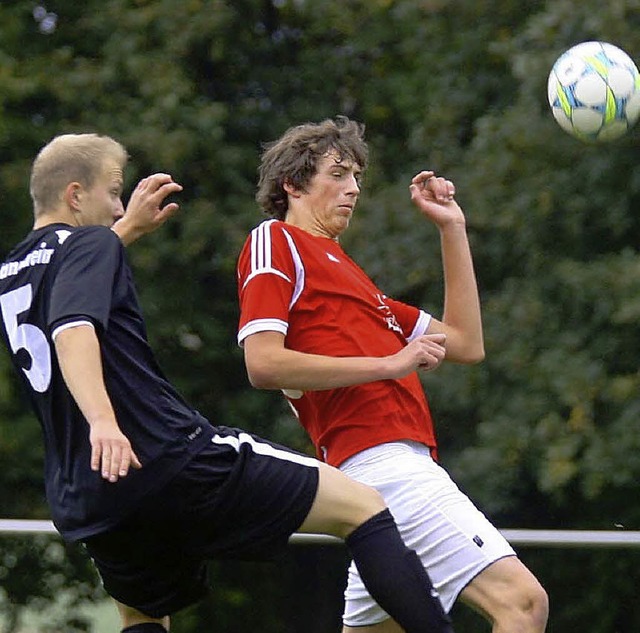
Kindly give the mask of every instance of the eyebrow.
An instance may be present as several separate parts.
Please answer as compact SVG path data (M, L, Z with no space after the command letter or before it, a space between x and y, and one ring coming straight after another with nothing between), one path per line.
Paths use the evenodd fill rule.
M334 161L334 163L328 168L333 169L339 169L342 171L353 171L356 175L360 175L362 172L362 168L358 164L353 161L346 162L342 162Z

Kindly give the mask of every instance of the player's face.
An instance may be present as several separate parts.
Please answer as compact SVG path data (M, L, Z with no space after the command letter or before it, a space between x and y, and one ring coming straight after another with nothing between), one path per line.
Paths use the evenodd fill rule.
M110 227L125 214L121 198L123 186L123 174L122 169L116 161L108 160L101 174L96 180L92 187L83 191L81 210L79 221L81 225L101 225Z
M347 159L341 160L337 153L331 152L324 156L319 162L316 174L312 178L305 192L297 192L301 203L300 216L295 210L296 218L304 228L315 234L335 239L347 229L360 192L359 185L361 170L359 165Z

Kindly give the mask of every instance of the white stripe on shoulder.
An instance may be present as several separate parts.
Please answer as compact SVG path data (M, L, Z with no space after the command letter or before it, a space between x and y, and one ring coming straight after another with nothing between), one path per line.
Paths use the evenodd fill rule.
M411 334L407 339L408 342L410 342L416 338L426 333L428 329L431 322L432 316L424 311L420 310L418 318Z
M272 225L277 221L272 219L265 221L251 231L251 271L243 284L243 289L251 279L261 274L274 274L283 278L291 283L291 279L282 271L274 267L272 260ZM290 308L297 302L304 288L305 282L305 271L301 256L290 233L285 228L281 228L282 232L286 238L293 261L295 270L295 283L289 307Z
M247 433L240 432L237 437L232 435L224 436L217 434L212 437L212 443L219 445L227 445L233 447L238 453L242 445L246 444L250 446L254 453L266 456L271 456L278 459L317 468L319 463L315 458L309 457L295 453L280 449L265 442L261 442Z
M251 269L253 273L264 268L271 268L271 226L276 220L268 220L263 222L251 231Z
M272 260L272 247L271 226L276 220L268 220L263 222L251 231L251 248L250 246L251 271L243 283L243 288L255 277L261 274L274 274L281 277L291 284L291 279L283 272L273 267Z
M56 338L62 331L73 328L87 325L95 329L94 325L91 321L87 320L80 320L66 323L59 326L54 329L51 336L54 342Z

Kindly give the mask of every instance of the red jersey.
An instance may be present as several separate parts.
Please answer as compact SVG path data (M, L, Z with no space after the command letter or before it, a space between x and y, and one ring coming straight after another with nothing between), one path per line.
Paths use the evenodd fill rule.
M238 288L241 315L238 336L239 343L252 334L263 331L277 331L285 335L285 347L307 353L338 357L370 356L381 357L396 353L413 338L425 333L431 317L423 311L386 297L334 240L313 235L294 226L275 220L268 220L256 227L247 239L238 261ZM322 391L285 391L285 395L314 444L319 457L336 466L359 451L390 441L413 440L435 448L435 436L428 404L417 373L413 373L401 379L390 379Z

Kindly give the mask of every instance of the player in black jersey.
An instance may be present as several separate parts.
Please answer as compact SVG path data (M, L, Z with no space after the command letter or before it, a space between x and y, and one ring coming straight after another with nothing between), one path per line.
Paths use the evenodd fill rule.
M34 228L0 265L0 331L42 427L45 447L45 489L53 520L65 540L83 542L94 561L108 593L116 600L126 633L168 631L169 615L204 596L206 561L217 557L258 559L271 556L284 547L293 532L321 532L344 538L368 589L384 609L410 633L448 633L453 631L416 553L404 546L393 520L377 492L344 476L338 470L238 429L213 425L187 403L161 373L150 347L123 246L161 225L177 211L177 203L166 204L166 196L182 189L168 174L156 174L139 182L125 212L121 200L127 151L112 138L91 134L57 136L41 150L33 164L30 190L34 205Z

